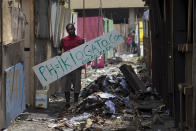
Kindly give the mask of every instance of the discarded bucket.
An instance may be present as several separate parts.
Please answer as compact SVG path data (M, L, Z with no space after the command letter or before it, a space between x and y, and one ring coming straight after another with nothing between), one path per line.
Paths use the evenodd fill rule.
M48 90L38 90L36 91L35 100L35 106L36 108L40 108L47 109L48 107Z

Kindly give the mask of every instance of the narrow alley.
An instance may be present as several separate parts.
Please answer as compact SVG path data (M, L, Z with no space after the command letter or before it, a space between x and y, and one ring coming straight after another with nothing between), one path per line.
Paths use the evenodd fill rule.
M82 73L82 88L80 96L80 101L78 104L74 104L72 96L72 105L69 109L65 109L65 101L64 94L60 93L53 95L49 98L49 108L45 110L41 109L33 109L28 110L20 115L7 130L14 131L28 130L49 131L47 130L56 131L82 130L89 131L99 131L103 130L124 131L135 131L140 130L155 131L175 131L174 121L169 115L169 111L161 98L156 91L153 91L151 87L151 81L148 77L144 63L142 58L138 58L136 54L129 54L125 52L122 55L118 55L114 58L109 60L107 65L103 68L93 69L87 69L87 76L85 79L85 72ZM131 65L141 80L143 80L146 88L146 92L140 92L136 93L132 92L127 83L123 74L119 68L123 65Z
M0 131L196 131L196 14L196 2L193 0L0 0Z

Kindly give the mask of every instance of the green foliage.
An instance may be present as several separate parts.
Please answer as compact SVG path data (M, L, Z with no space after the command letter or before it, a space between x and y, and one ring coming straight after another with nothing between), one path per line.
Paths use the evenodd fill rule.
M138 59L143 60L144 58L144 56L140 56L140 58Z

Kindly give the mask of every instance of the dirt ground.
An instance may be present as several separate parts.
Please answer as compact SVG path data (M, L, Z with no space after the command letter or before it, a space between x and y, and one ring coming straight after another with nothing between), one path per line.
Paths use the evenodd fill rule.
M76 130L97 131L159 131L174 131L178 130L174 128L174 120L170 116L169 111L164 104L161 99L152 98L152 96L149 97L149 99L138 100L133 97L129 96L129 102L128 102L131 106L124 108L125 107L120 108L117 104L115 109L120 111L113 114L108 115L104 115L100 112L96 114L96 109L90 112L86 111L79 113L73 112L74 108L80 108L72 103L71 109L68 110L64 108L65 104L65 99L63 93L58 93L49 97L49 105L48 109L28 109L13 121L11 125L5 130L12 131L72 131ZM115 55L122 58L122 62L109 62L112 64L107 64L104 68L100 68L96 69L87 68L87 75L86 79L83 70L82 77L82 88L84 88L92 82L96 80L99 76L104 75L115 75L122 74L119 68L122 64L127 64L132 65L136 73L138 70L138 66L143 67L142 63L138 63L138 57L134 55L122 53ZM140 105L146 106L143 108L139 109ZM72 121L75 116L76 120L74 122ZM159 112L153 111L155 109L159 110ZM153 107L148 109L147 106ZM146 110L150 109L151 111ZM142 77L140 74L140 78ZM72 94L73 97L73 91Z

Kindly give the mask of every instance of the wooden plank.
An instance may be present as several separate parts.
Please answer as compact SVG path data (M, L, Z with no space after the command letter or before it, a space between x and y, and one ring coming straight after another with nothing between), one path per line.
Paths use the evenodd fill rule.
M180 120L179 124L180 130L184 131L184 124L183 111L184 113L183 108L184 105L183 100L183 90L184 86L181 84L178 85L180 97Z
M185 95L189 95L192 96L193 94L193 90L192 86L189 86L184 88L184 93Z
M187 51L185 55L186 55L185 62L185 79L186 83L190 84L188 85L192 84L192 54L193 56L192 51L192 38L191 40L192 32L191 30L192 26L192 14L193 4L193 0L189 0L188 3L188 19L187 24L188 22L187 33L187 38L186 51ZM185 104L186 104L185 106L186 112L185 116L186 120L186 125L189 127L193 126L192 125L191 118L192 120L192 106L193 104L191 100L193 98L192 95L192 90L191 86L188 86L183 90L187 91L183 93L186 93L185 100Z
M178 51L181 52L187 52L185 53L189 52L192 52L192 47L193 49L192 44L188 43L184 43L186 44L178 44Z
M26 100L26 104L28 104L29 106L30 102L30 84L28 83L30 83L29 79L30 81L29 77L30 78L29 74L29 70L30 54L30 42L29 44L30 40L30 29L29 25L30 24L26 25L25 31L24 46L24 65L25 69L24 67L25 81L25 88L26 94L25 92ZM25 15L27 20L28 20L28 24L29 23L30 15L30 6L29 2L31 1L23 0L22 1L22 9Z
M133 91L135 93L139 91L141 91L145 92L145 86L143 82L138 78L133 69L131 65L127 65L125 64L121 66L120 69L123 74L124 75L126 80L128 84L131 89L131 91Z
M34 82L34 73L32 69L32 68L34 65L34 52L35 48L34 39L34 0L30 0L29 5L30 3L30 63L29 67L30 66L29 70L30 76L30 91L31 97L29 98L31 98L30 102L31 106L34 106L35 91Z
M48 4L49 6L48 2L49 2L48 0L44 0L38 1L35 0L34 10L35 14L36 12L34 20L36 24L35 27L35 33L34 33L36 38L47 39L49 38L49 24L48 20L49 22L48 13ZM61 7L59 7L58 16L59 14L58 21L58 26L60 23L60 19ZM59 33L59 27L60 26L56 27L57 31L56 33Z
M194 1L193 8L193 50L192 65L192 77L193 93L193 130L196 130L196 67L195 69L196 65L196 3L194 0L193 3Z
M2 6L2 2L4 1L0 0L0 70L1 68L0 73L0 117L1 115L0 124L0 130L5 127L5 96L4 91L5 93L3 86L4 88L3 84L3 80L2 75L3 77L2 68L3 70L2 61L2 46L3 42L2 44L3 39L3 35L2 28L3 27L2 22L3 4Z
M192 125L193 114L192 116L193 109L192 111L193 107L192 109L193 105L193 96L191 95L186 95L185 99L186 103L186 125L190 127L191 130L193 123Z
M178 84L178 86L180 94L180 121L179 125L182 131L183 129L184 131L184 127L186 127L184 126L191 127L192 123L191 125L192 113L192 86L186 83L180 83L182 84ZM185 124L186 122L186 126Z
M152 60L151 62L152 59L151 52L152 54L151 49L151 45L152 47L151 42L150 29L150 24L149 20L147 24L148 28L148 34L149 38L148 45L148 66L149 76L153 77L152 76L152 65L151 67L152 62Z

